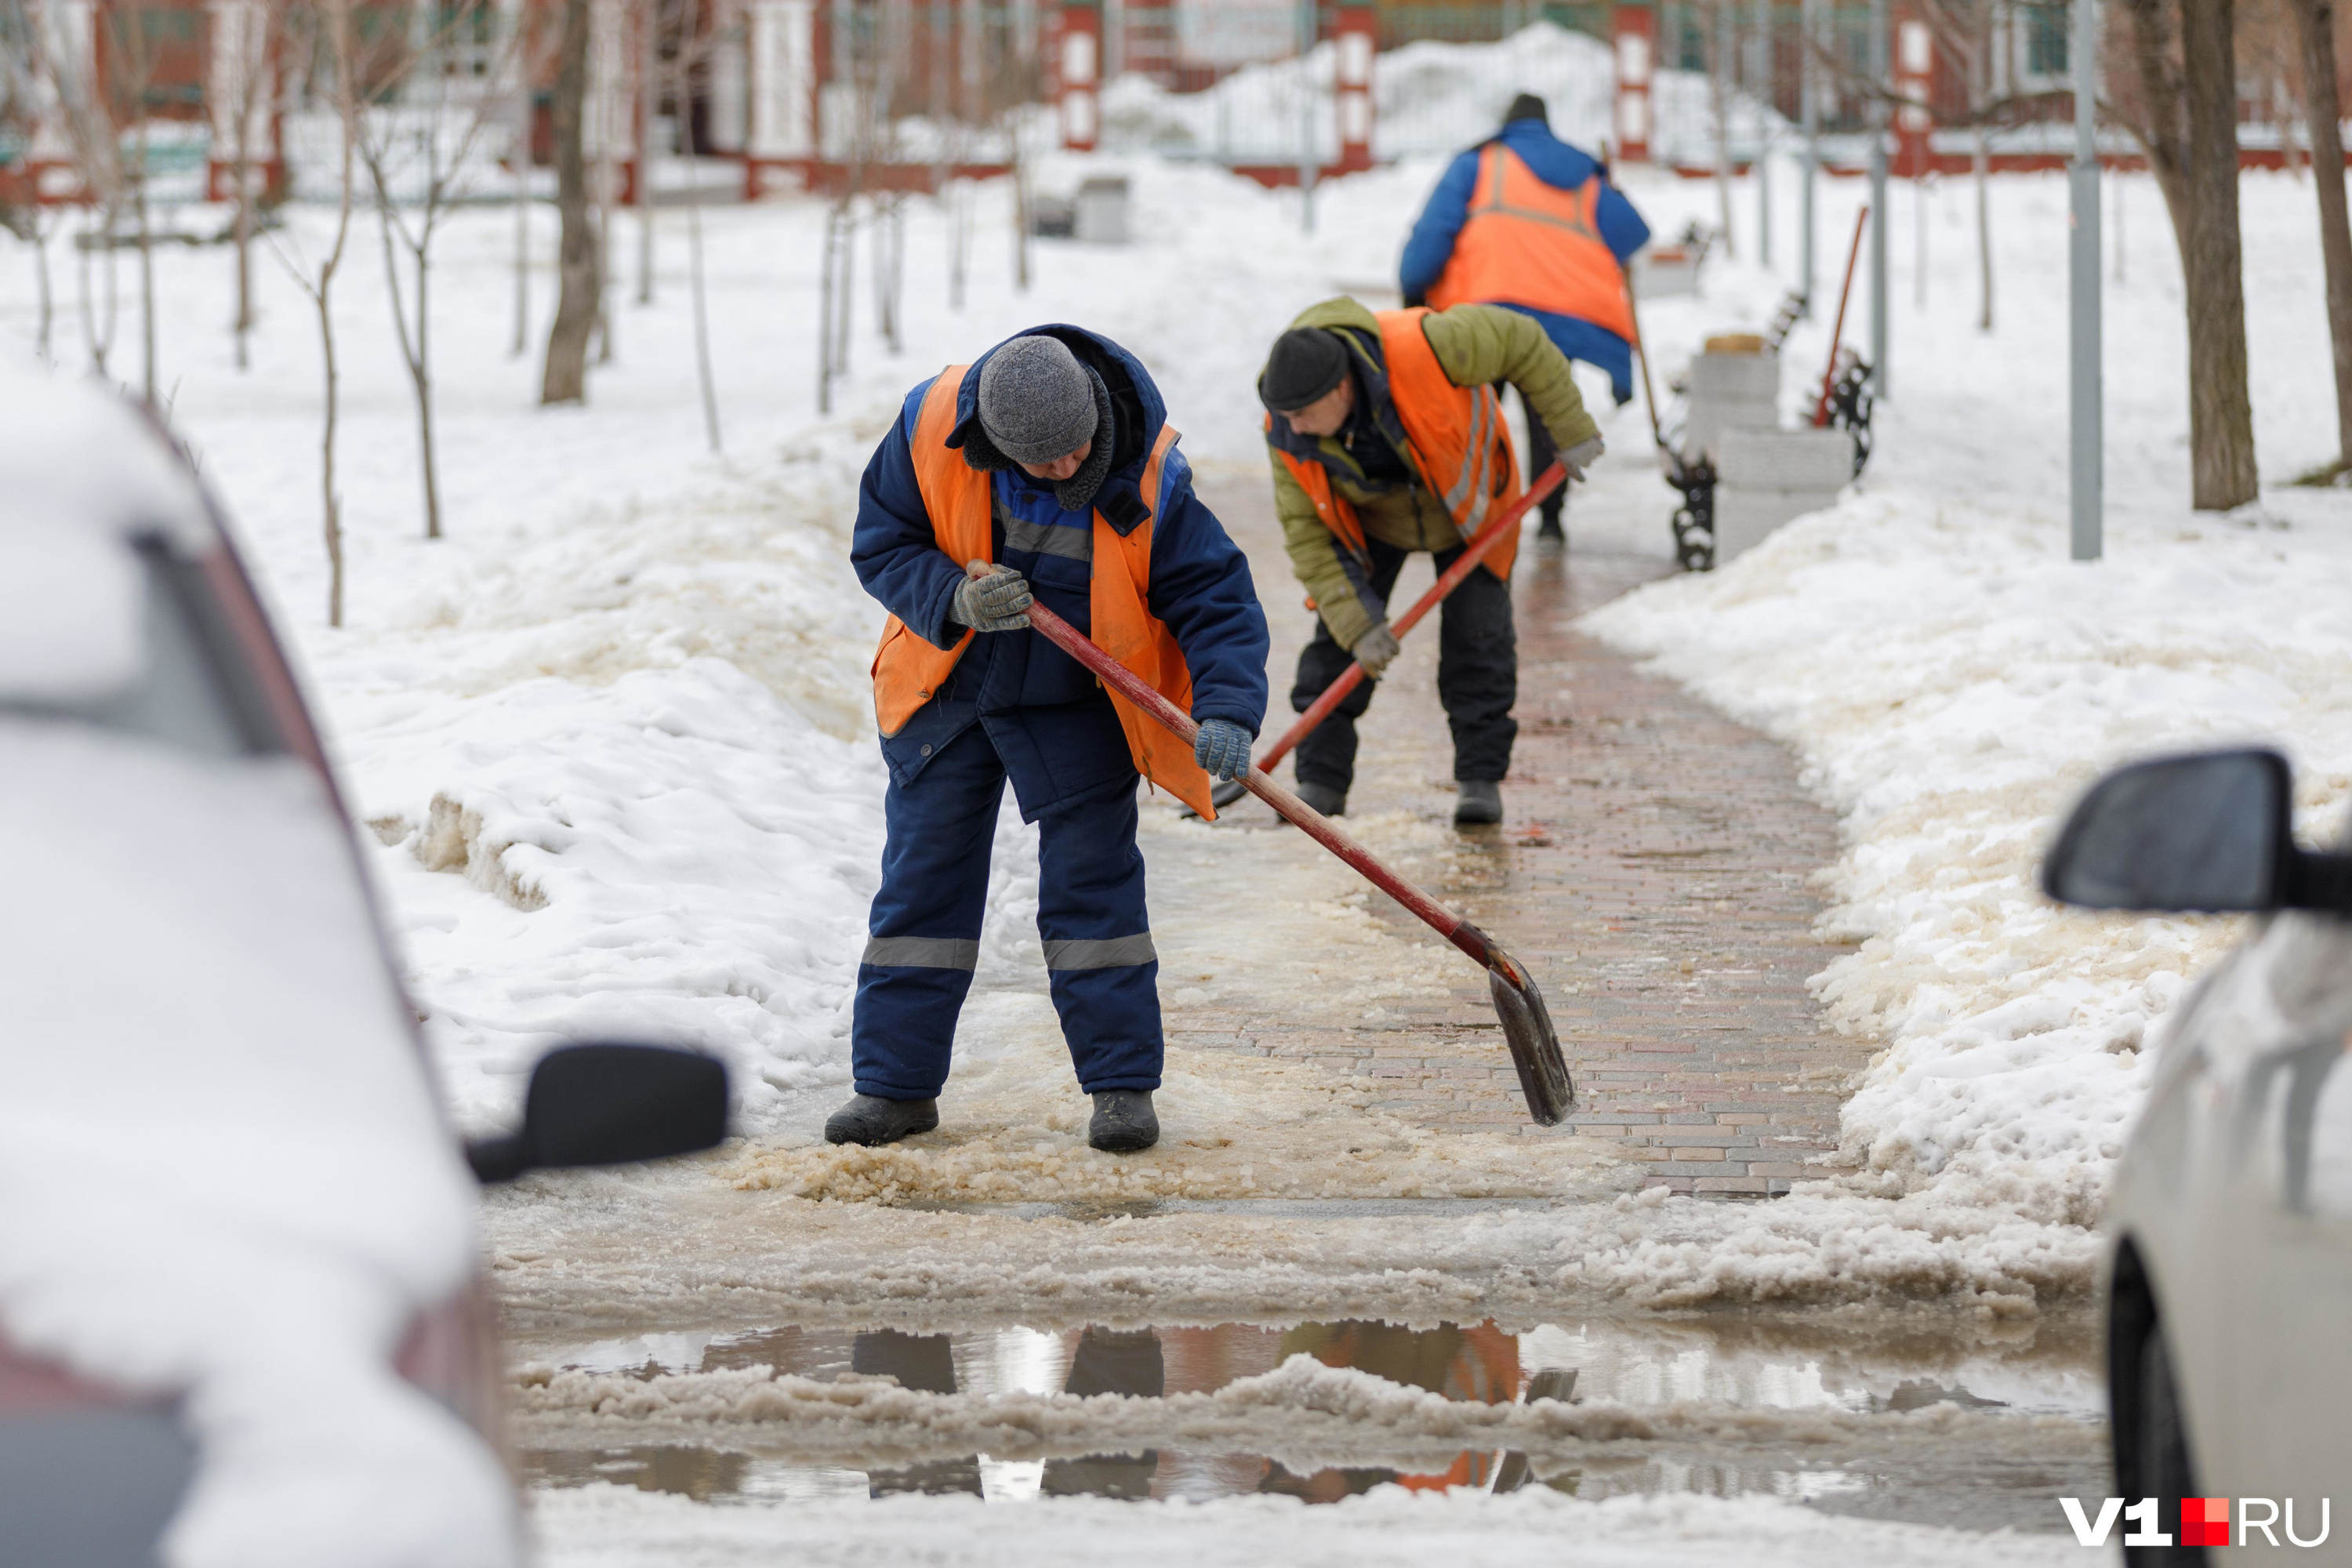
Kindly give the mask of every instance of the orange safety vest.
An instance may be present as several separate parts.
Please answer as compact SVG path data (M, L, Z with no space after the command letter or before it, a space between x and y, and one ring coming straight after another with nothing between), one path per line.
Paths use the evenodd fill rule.
M1092 640L1184 711L1191 711L1192 684L1188 667L1171 633L1148 608L1152 539L1165 458L1179 437L1174 428L1164 425L1143 469L1140 489L1148 516L1123 537L1097 510L1094 522L1090 598ZM992 474L972 468L944 441L954 427L959 390L968 366L955 364L936 378L920 406L911 452L917 481L936 541L960 570L970 561L993 561ZM884 736L895 735L943 684L977 633L968 629L952 648L940 649L893 616L888 618L872 666L878 728ZM1214 819L1207 773L1196 763L1192 747L1113 690L1110 694L1139 773L1207 819Z
M1599 232L1597 215L1602 183L1597 172L1574 191L1563 191L1540 181L1517 154L1500 142L1490 142L1481 153L1476 185L1447 264L1427 298L1440 309L1462 302L1507 303L1587 321L1631 342L1635 334L1621 265Z
M1494 511L1517 499L1521 486L1498 394L1492 385L1457 386L1446 374L1421 327L1428 309L1417 307L1377 313L1391 398L1400 415L1421 479L1444 502L1466 542ZM1360 560L1368 556L1363 530L1352 504L1334 489L1328 470L1318 461L1279 447L1276 448L1330 531ZM1518 546L1516 535L1499 542L1481 563L1498 578L1507 582Z

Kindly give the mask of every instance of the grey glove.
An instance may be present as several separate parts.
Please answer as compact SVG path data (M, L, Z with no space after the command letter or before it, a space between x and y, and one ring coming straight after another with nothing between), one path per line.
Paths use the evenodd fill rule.
M1401 650L1401 644L1387 623L1382 620L1360 636L1350 650L1357 661L1362 664L1369 675L1378 679Z
M1580 479L1604 452L1603 439L1598 435L1559 453L1559 459L1570 479Z
M983 632L1002 632L1025 628L1031 624L1025 612L1034 599L1023 574L1002 563L987 569L986 576L968 577L957 587L949 611L951 620ZM973 568L984 563L974 562Z
M1214 778L1221 781L1233 781L1247 772L1251 762L1251 737L1245 730L1230 721L1213 718L1201 721L1195 743L1195 761Z

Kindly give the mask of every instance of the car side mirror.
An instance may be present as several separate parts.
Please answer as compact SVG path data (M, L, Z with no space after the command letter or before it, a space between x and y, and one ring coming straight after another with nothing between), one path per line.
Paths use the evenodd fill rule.
M2043 863L2043 889L2055 900L2088 909L2192 912L2259 912L2294 908L2352 912L2352 858L2302 851L2292 837L2292 773L2284 757L2267 749L2242 749L2153 759L2119 769L2097 782L2074 807Z
M486 1184L510 1181L530 1170L620 1164L673 1157L709 1149L728 1137L729 1081L725 1066L714 1058L676 1048L630 1044L583 1044L554 1048L535 1065L526 1096L522 1128L515 1134L469 1142L465 1152L477 1178Z

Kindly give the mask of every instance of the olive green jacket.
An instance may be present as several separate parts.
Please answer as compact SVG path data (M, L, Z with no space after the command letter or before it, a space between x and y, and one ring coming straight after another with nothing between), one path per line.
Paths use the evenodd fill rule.
M1531 316L1501 307L1464 303L1423 318L1424 334L1449 380L1465 387L1504 382L1516 386L1563 452L1600 434L1572 380L1570 363ZM1277 509L1294 569L1334 638L1347 647L1385 617L1385 609L1285 465L1280 448L1308 456L1307 439L1291 435L1278 415L1268 437ZM1464 537L1440 499L1421 479L1404 485L1368 479L1337 436L1313 441L1311 456L1329 471L1335 492L1352 503L1367 536L1400 549L1442 551L1461 544ZM1370 310L1351 298L1340 297L1311 306L1289 325L1336 330L1351 349L1359 390L1377 388L1376 421L1410 471L1419 472L1388 396L1377 319Z

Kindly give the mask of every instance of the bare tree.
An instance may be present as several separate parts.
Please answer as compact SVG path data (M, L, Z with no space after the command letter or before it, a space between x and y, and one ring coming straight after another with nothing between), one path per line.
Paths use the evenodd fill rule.
M2227 510L2254 499L2258 489L2249 393L2237 195L2235 56L2231 0L2123 0L2131 26L2132 79L2116 110L2144 148L2170 216L2182 262L2189 330L2192 503L2200 510Z
M305 18L313 31L313 58L321 43L339 124L340 160L337 215L331 245L324 258L312 266L298 254L299 237L270 240L276 255L314 305L321 340L324 382L321 484L323 535L329 566L328 625L342 625L345 584L343 541L336 468L340 384L336 343L331 305L332 286L345 251L352 224L356 162L361 141L359 68L352 8L353 0L313 0Z
M689 111L691 67L711 40L696 40L690 25L680 28L674 79L676 120L679 129L680 150L687 167L687 206L688 225L692 313L698 383L709 443L714 454L724 449L711 358L708 318L698 171Z
M44 363L52 361L54 299L47 248L64 208L45 204L28 180L24 202L0 202L0 221L32 250L37 281L37 354ZM24 147L35 147L52 109L31 47L0 52L0 125ZM7 24L11 37L31 39L30 22L14 0L0 16Z
M1734 0L1700 0L1702 49L1709 89L1721 240L1726 257L1735 256L1730 191L1731 161L1728 132L1729 75L1736 68L1737 52L1734 37L1737 22Z
M76 242L76 299L86 351L98 375L110 376L110 362L119 321L118 273L112 240L125 190L125 174L114 126L100 80L89 36L69 37L53 6L29 10L16 5L15 14L22 19L21 36L29 40L31 67L56 126L64 137L82 202L83 231ZM101 318L91 275L93 254L104 257L104 310Z
M232 235L236 261L236 303L232 327L236 368L250 368L249 334L256 321L250 245L262 202L275 193L256 189L254 134L258 125L268 121L278 102L275 57L286 17L286 0L242 0L215 11L215 26L234 30L219 52L230 62L224 110L231 119L230 143L234 211Z
M2302 52L2300 64L2305 122L2309 130L2326 277L2326 294L2336 391L2339 469L2352 464L2352 226L2347 226L2345 158L2339 126L2341 114L2336 48L2334 0L2293 0Z
M542 405L585 401L586 352L600 312L602 258L589 213L583 133L586 104L591 0L565 0L552 108L561 234L559 245L559 301L548 342L541 393Z
M496 85L504 75L502 58L479 58L472 47L485 38L500 39L493 47L499 56L518 46L519 35L498 28L491 0L461 0L437 13L438 25L430 34L394 36L365 62L368 82L402 82L411 100L407 112L388 109L361 117L358 153L370 178L383 247L394 324L416 404L425 538L444 536L434 418L434 386L430 353L431 250L443 221L478 168L475 155L480 142L506 109ZM404 294L402 257L413 276L413 320ZM397 187L413 187L415 199L404 206ZM414 146L415 157L403 158L402 150Z

